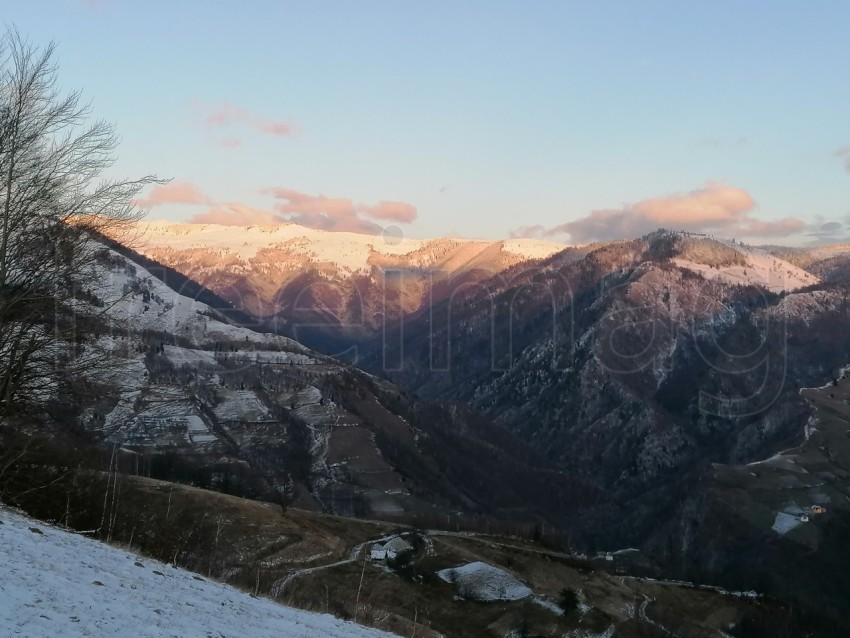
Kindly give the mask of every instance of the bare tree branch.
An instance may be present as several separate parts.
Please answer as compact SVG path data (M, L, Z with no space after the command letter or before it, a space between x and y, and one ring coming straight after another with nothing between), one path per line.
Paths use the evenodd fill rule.
M0 417L42 399L73 372L79 360L75 326L76 296L79 290L94 290L104 270L95 267L102 247L95 242L100 235L121 236L121 229L144 214L133 202L143 187L161 181L151 174L137 179L104 179L103 174L114 165L118 138L112 126L103 120L90 121L91 106L83 101L79 92L64 94L58 89L54 43L38 49L11 27L0 39Z

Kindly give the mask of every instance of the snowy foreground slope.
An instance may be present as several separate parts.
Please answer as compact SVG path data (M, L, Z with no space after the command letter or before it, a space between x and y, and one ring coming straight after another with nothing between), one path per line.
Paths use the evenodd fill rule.
M388 637L393 635L328 616L297 610L254 597L228 586L205 580L190 572L165 565L81 536L60 530L0 507L0 636L20 636L53 638L57 636L112 636L157 637L162 636L215 637L356 638Z

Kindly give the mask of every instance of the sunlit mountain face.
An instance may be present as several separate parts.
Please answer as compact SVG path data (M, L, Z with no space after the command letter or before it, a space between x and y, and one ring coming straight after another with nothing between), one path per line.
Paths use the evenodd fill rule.
M316 230L294 224L236 226L142 222L128 235L136 251L199 282L236 307L277 330L327 351L361 342L402 318L416 314L433 304L516 268L548 257L566 248L562 243L532 239L489 241L446 238L423 240L388 234L381 236Z
M321 615L270 611L254 632L344 636L644 638L845 638L850 616L850 418L850 138L847 134L850 3L639 2L601 3L216 3L186 0L163 7L110 0L69 0L53 3L5 3L0 41L0 577L0 629L27 636L185 635L192 605L140 599L137 610L109 607L116 588L162 582L165 590L218 592L244 611L262 596ZM209 635L233 633L239 611L216 605L202 625ZM70 608L50 583L77 575ZM215 580L246 590L254 599L206 585ZM97 558L80 572L76 549ZM98 542L126 548L108 556Z

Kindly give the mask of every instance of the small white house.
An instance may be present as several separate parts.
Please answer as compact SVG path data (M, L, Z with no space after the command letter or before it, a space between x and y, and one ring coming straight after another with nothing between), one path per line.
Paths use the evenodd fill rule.
M384 544L376 543L371 546L370 551L370 560L377 561L393 560L399 555L413 550L413 546L409 543L400 537L396 536L388 540Z
M387 560L388 556L387 550L373 546L370 552L370 560L375 561L380 561Z
M384 544L384 548L389 552L393 552L397 555L413 550L413 546L408 542L399 536L390 539Z

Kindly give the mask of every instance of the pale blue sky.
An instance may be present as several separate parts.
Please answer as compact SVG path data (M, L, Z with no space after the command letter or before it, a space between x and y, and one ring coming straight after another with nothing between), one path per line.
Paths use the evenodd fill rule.
M756 220L844 221L850 211L850 175L837 151L850 145L850 2L669 1L523 2L201 2L34 0L3 3L2 16L36 44L56 40L62 85L82 89L98 115L115 122L123 139L118 170L128 175L152 172L194 185L214 203L237 203L266 210L281 202L262 190L274 187L375 205L384 200L410 203L419 215L404 231L412 236L457 235L503 238L519 226L550 228L579 220L570 232L550 237L562 241L592 238L580 221L598 209L617 209L611 224L642 214L655 221L656 198L698 191L677 199L691 214L687 227L700 228L707 204L731 217L709 229L746 232ZM214 206L165 204L154 208L151 217L185 220ZM203 122L229 104L231 124L215 128ZM727 206L725 190L745 191L756 203ZM274 121L293 126L293 135L272 135L259 129ZM322 204L313 197L306 202L288 200L293 214ZM800 226L787 224L768 231L778 236ZM798 231L781 241L806 241ZM627 223L620 234L644 227Z

